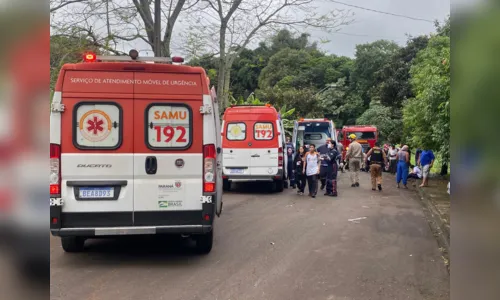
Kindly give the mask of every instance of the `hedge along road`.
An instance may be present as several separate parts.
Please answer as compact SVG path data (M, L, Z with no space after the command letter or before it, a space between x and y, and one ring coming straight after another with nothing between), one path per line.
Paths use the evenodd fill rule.
M385 189L381 192L371 192L368 174L361 174L361 188L351 188L347 174L339 174L339 198L319 196L315 199L297 195L290 188L281 194L271 194L259 184L241 185L231 192L225 194L223 215L217 220L214 247L209 256L196 256L190 252L191 246L185 239L179 246L176 239L129 238L120 240L89 240L85 253L74 254L64 253L57 238L51 236L51 299L156 299L178 300L183 299L371 299L449 299L449 278L438 247L422 211L421 205L413 192L394 188L393 177L385 174Z

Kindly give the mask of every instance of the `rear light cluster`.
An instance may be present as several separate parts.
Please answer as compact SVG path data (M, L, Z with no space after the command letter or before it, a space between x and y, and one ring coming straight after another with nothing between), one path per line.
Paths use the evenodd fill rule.
M50 196L59 196L61 193L61 168L60 164L61 154L61 150L60 145L54 144L50 144Z
M203 192L207 193L211 193L215 192L216 188L216 176L215 178L216 170L216 152L215 145L211 144L209 145L205 145L203 151L203 155L204 163Z
M283 159L284 161L283 153L283 149L281 146L278 150L278 167L283 167Z

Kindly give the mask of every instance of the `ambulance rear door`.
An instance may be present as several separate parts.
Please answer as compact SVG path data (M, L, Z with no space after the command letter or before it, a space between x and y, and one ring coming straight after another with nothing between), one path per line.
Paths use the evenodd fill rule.
M136 72L134 78L134 152L134 226L153 226L194 225L200 223L200 213L202 206L200 199L203 193L203 115L199 112L203 103L201 74L153 73Z
M63 201L61 223L61 228L71 228L129 226L133 225L133 201L134 191L133 168L133 144L134 138L133 109L133 72L108 72L66 71L63 84L62 99L65 109L61 114L61 194ZM109 79L118 80L124 84L106 84Z

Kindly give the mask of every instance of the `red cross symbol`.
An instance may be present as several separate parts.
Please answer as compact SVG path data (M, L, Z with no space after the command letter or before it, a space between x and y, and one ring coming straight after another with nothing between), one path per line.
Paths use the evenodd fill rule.
M98 133L98 131L103 131L104 129L102 126L103 122L104 123L102 119L98 119L95 115L93 118L93 120L87 120L87 124L89 125L87 128L88 131L93 133L93 135L97 135Z

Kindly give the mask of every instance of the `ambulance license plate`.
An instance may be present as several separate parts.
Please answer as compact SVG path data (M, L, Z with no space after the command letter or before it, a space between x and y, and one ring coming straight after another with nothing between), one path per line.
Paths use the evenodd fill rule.
M97 188L80 188L79 191L79 197L82 199L102 199L113 198L114 196L114 188L112 187L101 187Z
M244 170L242 169L230 169L230 173L233 174L243 174Z

